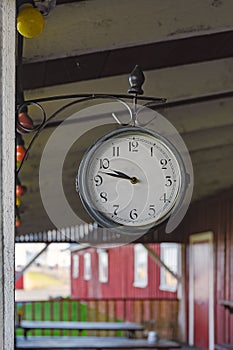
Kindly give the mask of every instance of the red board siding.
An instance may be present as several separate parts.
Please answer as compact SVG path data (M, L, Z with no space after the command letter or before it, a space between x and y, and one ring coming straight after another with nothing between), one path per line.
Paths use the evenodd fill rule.
M215 285L214 289L215 307L214 311L215 339L215 343L233 343L233 314L230 313L229 310L220 305L220 300L233 300L233 198L228 196L229 197L218 197L193 205L186 216L179 230L188 241L188 235L195 233L199 233L207 231L212 231L214 234L214 281ZM187 267L186 271L188 271L189 252L187 248ZM188 292L188 274L186 280L186 289Z
M23 275L15 281L15 288L18 289L24 289L24 277ZM17 274L17 271L14 273Z
M186 282L187 320L188 318L188 296L189 278L188 274L189 268L189 250L188 243L190 234L210 231L214 232L214 289L215 307L214 311L215 339L215 343L233 343L233 315L230 311L219 304L220 300L233 300L233 200L232 193L224 196L211 199L194 204L189 210L183 221L176 231L172 235L175 242L177 236L179 241L186 242L187 247L186 262ZM80 259L80 278L72 282L72 296L78 298L94 296L98 298L108 297L120 297L143 298L147 297L172 299L177 297L175 293L164 292L159 290L159 268L153 260L149 257L149 283L147 288L137 288L133 287L133 245L128 245L110 251L109 267L111 271L109 280L107 284L99 283L98 278L98 258L97 253L93 248L92 253L92 273L94 274L90 282L83 281L81 277L83 272L82 257ZM159 244L152 244L155 251L159 252ZM158 237L164 233L162 231L158 233ZM87 283L92 288L87 288ZM188 322L186 324L188 328Z
M98 273L98 252L92 248L87 251L91 252L92 276L91 281L85 281L83 277L83 255L87 250L79 252L73 252L72 254L79 254L79 277L75 280L72 279L72 297L79 298L89 297L104 298L146 298L169 299L176 299L178 295L174 292L161 291L159 288L160 280L160 268L156 262L148 255L148 285L144 288L134 287L134 247L133 243L128 245L108 250L109 264L109 275L107 284L99 282ZM158 254L160 249L158 244L152 244L150 245Z
M111 320L122 320L141 323L149 330L155 330L159 333L160 337L179 340L178 312L179 306L176 293L166 292L159 290L160 277L160 268L152 258L148 256L148 273L150 277L148 279L148 286L145 288L137 288L133 286L134 278L134 245L128 245L108 250L109 256L109 276L107 284L99 282L98 269L98 252L92 248L77 252L73 252L72 255L79 254L79 277L76 279L72 279L72 297L81 301L89 299L89 303L97 303L93 299L100 299L98 303L98 311L96 314L108 321ZM84 255L87 251L91 253L92 278L88 281L84 281ZM159 245L150 245L159 253ZM92 311L96 308L92 306Z

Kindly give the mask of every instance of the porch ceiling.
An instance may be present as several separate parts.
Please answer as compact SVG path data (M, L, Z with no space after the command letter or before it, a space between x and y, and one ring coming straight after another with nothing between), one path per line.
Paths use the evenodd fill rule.
M215 0L190 2L188 6L186 0L177 0L175 8L173 0L117 1L110 4L108 0L76 1L60 0L55 8L46 19L44 33L36 39L25 40L23 81L26 99L34 99L50 96L77 93L126 93L128 88L128 75L136 63L140 64L146 76L144 90L146 95L168 97L168 105L157 109L178 129L187 145L192 159L195 179L193 201L197 201L232 188L233 180L233 114L233 22L232 17L233 5L231 0ZM43 131L30 151L30 157L25 163L20 176L21 182L29 188L20 205L22 224L17 230L17 234L43 231L54 227L44 209L41 201L38 180L38 172L42 150L45 144L55 127L51 125ZM66 160L63 175L63 183L68 200L74 211L80 204L74 189L74 178L77 172L77 160L82 150L73 147ZM64 102L58 101L43 104L49 115ZM75 112L73 108L56 119L62 120ZM53 197L50 205L58 203L60 198ZM76 124L78 128L84 128L85 121ZM56 174L50 174L51 187ZM60 155L55 155L52 161L56 162ZM31 135L27 135L23 138L28 142ZM40 118L35 112L34 119Z

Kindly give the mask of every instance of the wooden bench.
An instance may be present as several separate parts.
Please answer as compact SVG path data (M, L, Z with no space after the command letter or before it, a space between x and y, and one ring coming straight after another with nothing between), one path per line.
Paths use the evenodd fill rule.
M30 330L37 329L48 329L53 330L57 329L64 330L76 330L80 332L84 330L95 331L124 331L128 333L129 338L135 338L135 331L143 331L144 327L139 324L128 322L86 322L64 321L31 321L23 320L15 327L23 329L25 339L27 338L27 334Z
M215 349L218 350L233 350L233 344L215 344Z
M36 336L30 336L26 339L22 336L16 338L16 349L23 349L27 350L32 349L61 349L65 350L76 349L90 349L94 350L111 349L170 349L181 348L180 344L175 342L161 339L155 343L151 344L145 339L132 339L121 337L91 337L87 336L83 337L48 337L44 336L40 337Z

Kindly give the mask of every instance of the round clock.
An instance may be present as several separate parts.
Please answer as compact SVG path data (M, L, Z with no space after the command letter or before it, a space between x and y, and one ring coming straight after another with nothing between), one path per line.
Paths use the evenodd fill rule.
M76 181L78 191L82 202L89 215L99 224L103 227L116 229L120 232L132 233L145 232L163 222L170 216L182 201L187 183L187 178L184 165L180 154L169 140L153 131L140 127L122 127L106 134L98 139L86 152L80 164Z

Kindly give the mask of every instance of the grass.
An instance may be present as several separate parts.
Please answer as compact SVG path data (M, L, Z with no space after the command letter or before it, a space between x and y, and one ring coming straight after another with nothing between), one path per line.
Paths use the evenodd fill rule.
M40 272L34 271L27 271L29 272L25 273L25 282L28 287L28 289L35 288L45 288L51 286L55 286L62 285L63 283L63 282L46 274Z

